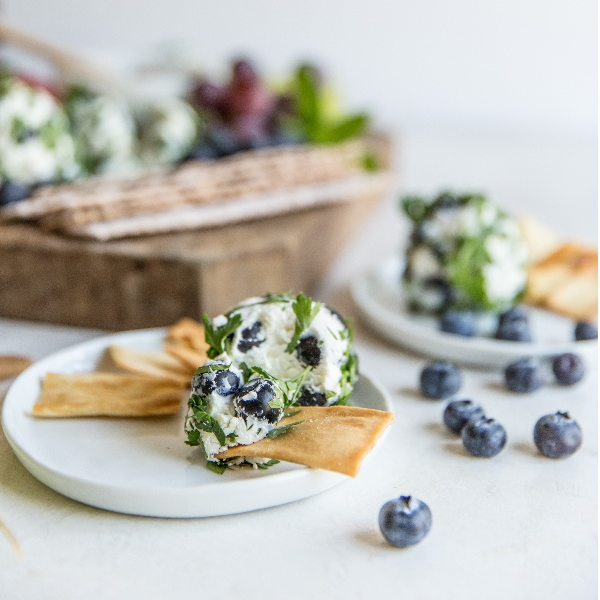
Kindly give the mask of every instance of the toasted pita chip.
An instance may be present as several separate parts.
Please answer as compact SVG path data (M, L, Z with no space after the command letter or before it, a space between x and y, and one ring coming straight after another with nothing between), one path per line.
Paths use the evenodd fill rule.
M329 407L302 407L298 413L282 419L279 426L301 421L284 434L274 438L265 438L252 444L234 446L215 456L220 459L243 456L248 457L261 457L286 461L314 468L329 470L355 477L364 458L374 446L376 442L393 420L393 414L389 412L365 408L348 406L333 406Z
M108 347L108 354L116 366L124 370L139 374L162 378L169 379L182 385L189 383L189 368L179 359L163 351L153 352L113 345Z
M32 364L32 360L24 356L10 355L0 355L0 380L11 378L16 376Z
M598 273L597 268L591 267L577 272L551 292L544 300L544 305L549 309L578 321L594 320L598 313Z
M117 416L122 417L140 417L175 414L180 410L183 388L172 380L140 375L95 372L79 374L64 374L48 373L42 383L41 394L32 408L32 414L37 417Z
M167 341L176 344L180 344L206 353L209 347L205 340L205 330L203 324L188 317L181 319L167 329Z
M520 218L518 222L524 239L528 249L530 263L538 262L552 253L563 243L560 239L557 233L553 231L533 217L528 215Z
M189 368L189 375L190 378L195 370L206 362L208 357L206 352L185 346L171 343L165 343L164 348L165 352L173 356L178 359Z

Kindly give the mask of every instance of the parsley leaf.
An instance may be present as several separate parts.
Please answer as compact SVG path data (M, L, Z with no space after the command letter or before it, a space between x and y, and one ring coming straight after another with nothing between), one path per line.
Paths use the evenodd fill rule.
M232 333L242 324L242 318L241 314L235 314L223 325L219 327L214 327L211 321L207 315L203 313L202 318L205 328L205 341L209 344L208 357L215 358L224 352L227 338Z
M301 291L297 296L295 301L292 306L294 312L296 317L294 333L286 348L287 353L293 352L303 332L308 328L320 309L321 303L318 302L313 304L312 300L303 293Z
M303 420L301 420L275 428L265 435L273 440L283 434L287 433L292 427L297 425L303 422Z
M262 469L267 469L272 466L279 464L280 461L276 459L270 459L270 460L263 463L255 463L257 468Z
M218 474L223 474L226 470L230 468L226 462L222 462L206 461L206 468Z

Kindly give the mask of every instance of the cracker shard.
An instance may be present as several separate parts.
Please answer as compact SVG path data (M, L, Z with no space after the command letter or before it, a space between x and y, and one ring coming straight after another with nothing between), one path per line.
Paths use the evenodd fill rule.
M300 412L281 419L279 426L301 421L284 434L272 439L268 437L252 444L234 446L217 455L218 460L233 457L260 457L281 460L314 468L334 471L353 477L357 475L363 460L393 420L393 414L389 412L353 406L339 406L321 407L301 407Z

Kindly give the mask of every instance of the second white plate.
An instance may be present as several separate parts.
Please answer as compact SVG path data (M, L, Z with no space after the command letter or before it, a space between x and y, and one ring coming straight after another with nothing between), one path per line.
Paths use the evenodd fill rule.
M283 462L267 470L237 469L219 475L207 470L200 450L185 445L183 427L186 409L185 402L177 416L138 419L90 418L42 419L31 416L31 409L39 394L42 379L47 372L88 372L96 369L109 345L113 344L148 350L160 350L165 334L165 329L150 329L103 336L58 352L32 365L15 380L5 398L2 415L3 430L15 454L27 469L40 481L63 495L95 507L123 513L160 517L203 517L237 513L284 504L322 492L348 479L344 475ZM354 405L393 412L392 405L384 389L365 375L361 375L350 399ZM373 453L383 441L381 437Z
M525 356L547 357L566 352L573 352L580 355L591 365L597 363L597 340L573 341L574 321L534 307L529 309L532 334L535 341L530 343L504 341L486 337L469 338L441 332L436 317L416 314L407 309L402 293L401 278L401 261L399 257L390 257L372 270L352 282L351 291L354 301L367 323L377 332L387 339L399 345L430 357L468 365L491 367L503 367L512 361Z

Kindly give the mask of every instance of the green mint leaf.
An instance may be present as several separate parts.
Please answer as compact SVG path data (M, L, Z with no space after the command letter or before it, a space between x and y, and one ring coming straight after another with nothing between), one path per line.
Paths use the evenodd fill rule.
M307 129L313 128L319 123L321 116L318 88L313 69L308 65L302 65L297 69L295 80L297 95L296 101L298 114Z
M303 422L304 421L298 421L275 428L265 435L273 440L283 434L287 433L291 428Z
M426 200L421 197L415 196L405 196L400 200L401 207L404 213L415 223L420 223L430 214L430 207Z
M196 427L202 431L209 433L213 433L221 446L226 445L226 437L220 425L216 419L203 410L198 410L194 413L193 417Z
M363 134L368 126L369 118L366 114L360 114L354 115L328 126L323 125L312 132L312 141L319 143L337 143Z
M194 429L195 430L188 431L187 434L188 439L184 443L190 446L196 446L200 445L200 433L198 430Z

